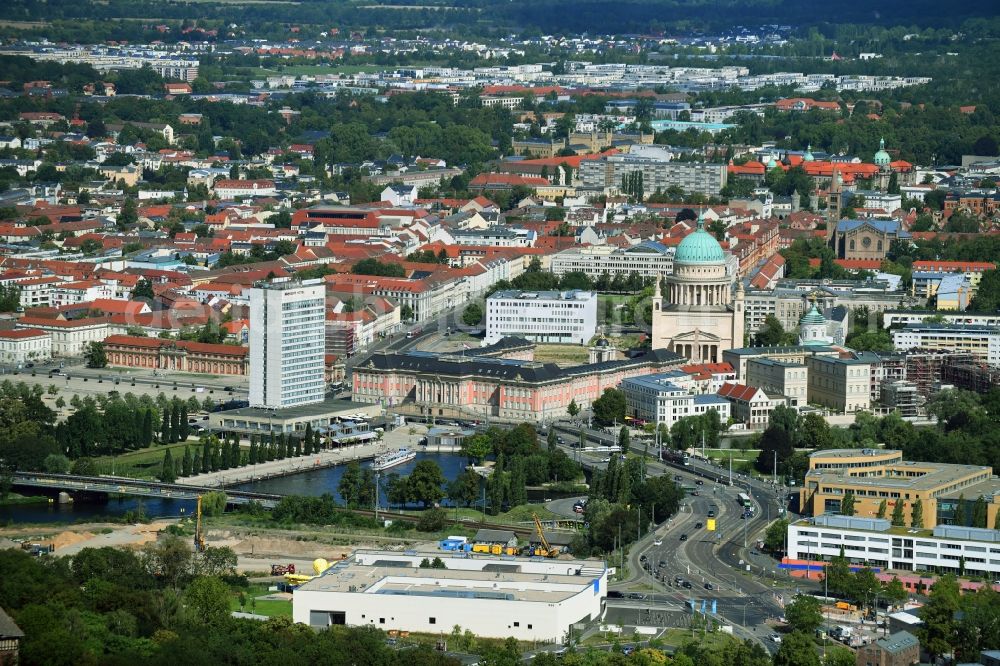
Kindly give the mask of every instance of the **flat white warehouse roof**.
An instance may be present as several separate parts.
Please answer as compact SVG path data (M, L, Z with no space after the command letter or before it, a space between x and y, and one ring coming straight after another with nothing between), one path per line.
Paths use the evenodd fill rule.
M384 553L375 561L369 551L366 557L353 556L336 564L321 575L297 588L304 592L323 592L523 601L546 603L558 603L579 594L583 589L594 586L594 579L603 576L604 562L557 560L543 563L526 560L495 558L454 558L438 555L450 567L446 569L419 568L418 564L423 554L415 559L395 553ZM522 564L535 571L522 571Z

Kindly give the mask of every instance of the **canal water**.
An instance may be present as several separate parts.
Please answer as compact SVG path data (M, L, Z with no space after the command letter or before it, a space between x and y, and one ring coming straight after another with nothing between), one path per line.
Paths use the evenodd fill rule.
M347 465L339 465L335 467L307 471L288 476L261 480L237 485L236 489L258 492L293 495L316 496L330 492L339 502L340 496L337 489ZM451 481L458 477L469 463L468 458L460 454L418 452L416 458L409 462L381 471L380 506L387 506L387 500L384 491L384 482L388 475L394 473L400 476L407 476L421 460L431 459L440 466L446 480ZM363 468L371 465L370 460L362 463Z
M35 504L0 506L0 524L90 522L109 517L120 517L130 511L142 510L150 517L168 517L192 514L196 501L149 498L126 497L121 499L108 498L106 502L95 501L77 502L69 504ZM236 485L234 489L247 490L266 493L313 496L329 493L340 499L337 487L346 469L346 465L301 472L292 475ZM410 473L420 460L431 459L441 466L444 476L449 481L454 480L464 469L468 462L466 457L459 454L418 452L416 459L381 472L383 481L389 473L395 473L404 476ZM388 506L384 491L381 495L381 506ZM361 466L369 466L371 461L364 461Z

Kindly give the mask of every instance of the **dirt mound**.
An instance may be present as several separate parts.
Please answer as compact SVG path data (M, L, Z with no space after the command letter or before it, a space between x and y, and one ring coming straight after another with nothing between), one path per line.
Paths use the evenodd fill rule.
M78 543L92 539L95 535L90 532L80 532L64 531L52 538L51 542L56 550L68 547Z
M338 547L315 542L265 537L249 537L230 545L238 555L261 556L281 556L290 557L338 559L343 555L349 553L351 549L346 547Z

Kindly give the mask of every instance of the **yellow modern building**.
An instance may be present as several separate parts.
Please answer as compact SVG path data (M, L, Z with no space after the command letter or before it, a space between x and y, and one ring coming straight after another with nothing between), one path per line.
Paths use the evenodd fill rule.
M901 450L870 449L837 449L817 451L810 454L808 471L799 495L801 513L815 515L840 514L843 499L849 492L854 498L854 517L877 518L881 503L886 502L884 518L891 519L897 503L903 503L904 526L931 529L940 524L968 525L975 500L985 498L987 512L986 527L994 528L1000 508L1000 479L993 475L992 467L982 466L903 461ZM913 525L913 506L920 501L922 520L920 525Z

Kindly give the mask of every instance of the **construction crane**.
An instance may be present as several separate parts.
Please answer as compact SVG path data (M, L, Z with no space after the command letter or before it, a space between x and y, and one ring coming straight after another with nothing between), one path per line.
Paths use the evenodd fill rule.
M205 548L205 541L202 529L201 519L202 515L202 495L197 495L196 516L196 529L194 537L194 547L196 552L203 552Z
M534 554L546 557L555 557L559 555L559 550L551 546L545 536L541 522L537 514L533 513L532 516L538 538L540 543L540 547L534 550Z

